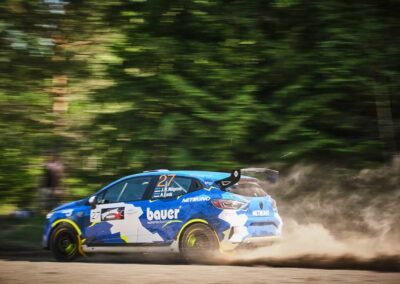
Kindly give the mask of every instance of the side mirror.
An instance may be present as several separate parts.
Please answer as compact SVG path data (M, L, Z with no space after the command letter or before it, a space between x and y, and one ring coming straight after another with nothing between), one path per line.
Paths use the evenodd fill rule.
M93 209L95 208L97 203L97 199L95 195L93 196L91 196L88 201L88 202L92 209Z

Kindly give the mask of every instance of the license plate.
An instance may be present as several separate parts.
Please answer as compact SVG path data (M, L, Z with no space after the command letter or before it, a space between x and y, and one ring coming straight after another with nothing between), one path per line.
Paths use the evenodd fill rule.
M255 210L253 211L252 212L253 216L267 216L269 215L269 211L267 210Z

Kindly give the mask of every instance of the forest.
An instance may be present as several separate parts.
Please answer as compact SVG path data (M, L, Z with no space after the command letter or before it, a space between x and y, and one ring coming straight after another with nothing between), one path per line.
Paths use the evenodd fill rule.
M71 197L84 196L123 175L156 168L212 170L228 171L238 167L259 166L272 166L281 170L299 163L314 164L358 170L377 167L391 162L400 149L400 0L343 1L339 0L312 1L308 0L114 0L106 1L84 0L5 0L0 2L0 201L0 213L14 206L28 206L39 188L43 174L43 166L49 154L58 154L65 169L63 184Z

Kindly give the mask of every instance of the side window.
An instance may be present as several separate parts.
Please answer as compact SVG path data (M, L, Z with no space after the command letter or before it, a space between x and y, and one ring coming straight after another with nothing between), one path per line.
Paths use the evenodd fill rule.
M204 187L197 179L193 179L192 186L191 184L190 192L191 192L204 188Z
M151 177L140 177L142 178L138 178L132 179L127 181L124 191L121 194L120 199L119 197L119 202L126 202L133 201L142 200L148 186L149 186L151 179Z
M192 178L181 177L177 177L173 174L168 175L160 175L157 181L153 192L152 199L166 198L179 196L189 192L192 182Z
M121 182L109 188L98 196L98 203L101 204L134 201L142 199L149 184L151 180L151 177L141 177L139 178L135 178Z
M121 193L125 183L123 182L122 182L115 185L114 185L101 193L97 198L97 202L100 204L112 203L116 203L118 200L118 198Z

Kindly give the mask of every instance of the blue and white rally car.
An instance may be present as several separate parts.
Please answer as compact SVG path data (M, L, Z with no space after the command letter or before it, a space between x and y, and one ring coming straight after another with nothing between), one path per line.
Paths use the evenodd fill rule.
M282 221L278 213L275 201L263 190L257 179L241 175L241 170L236 170L231 173L199 171L182 171L154 170L124 177L109 184L90 197L63 205L48 213L42 241L45 248L50 249L57 260L70 261L79 256L94 252L117 252L121 253L132 252L162 252L179 253L189 261L209 256L215 253L229 253L249 244L270 243L281 235Z

